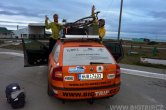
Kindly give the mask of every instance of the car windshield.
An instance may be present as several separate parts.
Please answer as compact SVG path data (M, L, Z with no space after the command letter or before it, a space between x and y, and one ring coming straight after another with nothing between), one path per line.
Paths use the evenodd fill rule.
M97 64L100 64L98 63L105 64L115 64L115 62L112 56L107 50L106 48L102 47L66 47L65 49L64 47L63 60L63 64L64 66L79 65L88 65L92 64L92 61L94 65L96 61Z

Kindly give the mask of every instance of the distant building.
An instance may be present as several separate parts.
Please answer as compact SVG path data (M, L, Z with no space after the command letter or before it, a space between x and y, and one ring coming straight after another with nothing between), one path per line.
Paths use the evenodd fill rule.
M143 42L141 43L146 42L146 43L150 42L150 39L144 38L133 38L132 41L134 42L138 42L140 43Z
M28 38L28 28L25 28L21 29L15 30L13 31L14 35L13 33L12 38Z
M12 31L7 29L8 28L2 27L0 27L0 38L11 38L12 36Z
M16 38L45 38L51 35L51 33L50 32L46 32L45 29L45 25L42 23L30 23L27 28L19 29L12 32L15 34L11 37Z

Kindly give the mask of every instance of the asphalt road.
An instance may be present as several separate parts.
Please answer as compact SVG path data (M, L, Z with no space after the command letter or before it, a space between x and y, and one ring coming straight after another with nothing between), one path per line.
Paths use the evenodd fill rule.
M63 105L61 101L51 97L47 96L47 68L46 66L38 67L23 67L23 57L10 55L0 54L0 109L3 110L10 110L12 109L10 105L6 102L5 95L5 87L9 84L13 82L17 82L18 83L25 88L26 93L27 97L26 98L26 102L27 102L24 108L20 109L21 110L110 110L110 106L115 105L162 105L166 106L166 80L163 80L138 76L125 74L122 74L122 81L120 93L115 96L111 98L96 100L94 104L90 105L87 101L68 101L64 104Z

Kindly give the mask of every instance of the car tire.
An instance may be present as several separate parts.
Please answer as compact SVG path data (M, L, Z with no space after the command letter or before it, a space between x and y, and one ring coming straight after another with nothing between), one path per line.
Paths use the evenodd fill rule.
M50 88L48 84L47 88L47 92L48 96L53 96L54 94L52 90Z
M90 106L91 105L94 103L94 99L90 99L89 102Z
M7 101L10 105L11 101L9 98L8 99L7 97Z
M11 105L13 109L17 109L18 107L15 105L13 104Z

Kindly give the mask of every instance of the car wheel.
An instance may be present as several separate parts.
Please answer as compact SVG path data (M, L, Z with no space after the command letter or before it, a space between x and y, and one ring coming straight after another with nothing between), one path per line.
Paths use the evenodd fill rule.
M48 84L47 88L47 92L48 96L53 96L54 94L52 90L50 88Z
M18 107L19 106L15 104L11 104L11 105L13 109L17 109Z
M10 103L11 103L11 101L8 97L7 99L7 102Z
M65 104L65 100L62 99L62 104Z
M94 99L90 99L89 101L89 105L90 103L91 105L94 103Z

